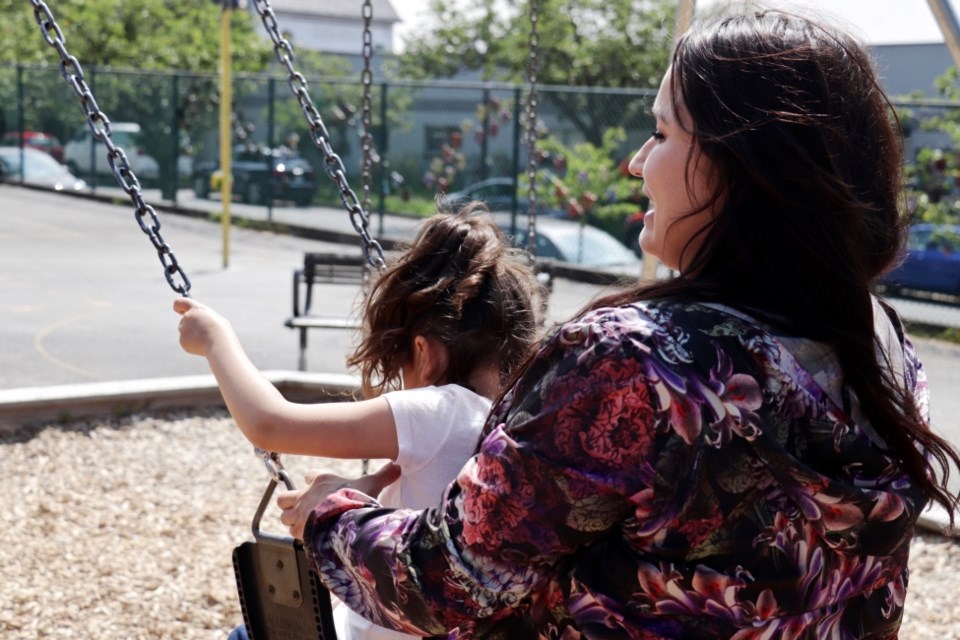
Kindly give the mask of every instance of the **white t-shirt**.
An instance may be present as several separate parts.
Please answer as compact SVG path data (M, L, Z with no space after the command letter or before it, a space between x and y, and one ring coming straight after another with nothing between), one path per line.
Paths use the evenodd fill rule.
M395 461L402 469L401 478L383 490L378 501L385 507L423 509L439 505L442 492L454 479L476 449L482 427L491 407L491 401L461 386L452 384L438 387L433 386L392 392L384 395L392 411L397 430L398 454ZM338 640L407 640L415 637L377 626L342 604L334 608L334 621Z

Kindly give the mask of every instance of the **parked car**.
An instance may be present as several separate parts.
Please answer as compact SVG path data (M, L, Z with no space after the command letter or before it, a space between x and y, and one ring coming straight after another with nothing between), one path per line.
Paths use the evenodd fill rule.
M265 204L268 199L292 201L300 206L307 206L312 200L318 186L317 173L308 161L297 154L287 149L271 149L263 147L249 148L245 145L234 148L231 160L233 177L232 194L251 204ZM221 176L219 161L195 162L192 178L193 190L198 198L208 198L212 192L218 192Z
M924 223L911 226L906 254L901 264L882 278L881 283L889 292L900 293L905 290L947 294L960 296L960 225L936 224Z
M514 188L514 180L509 177L493 177L469 185L460 190L447 194L440 199L441 206L455 210L467 203L478 200L484 202L491 211L511 211L512 207ZM517 194L517 211L525 215L529 208L528 194L522 188ZM568 217L566 212L555 207L551 206L538 212L538 215L563 218ZM544 194L539 194L540 199L545 198Z
M46 153L30 147L0 147L0 182L21 183L21 157L23 169L22 173L23 183L49 188L59 191L84 192L89 190L85 181L70 173L68 169Z
M623 274L640 276L643 262L613 236L598 228L570 220L538 216L536 223L536 257L551 259L579 266ZM527 247L527 217L519 214L516 219L516 233L511 233L511 212L494 212L494 216L498 224L511 239L515 246Z
M5 133L0 141L0 145L5 146L28 147L36 149L51 155L58 162L62 163L64 158L62 145L58 138L51 134L42 132L30 131Z
M131 122L111 122L111 140L124 151L131 169L142 185L155 184L159 177L159 166L156 160L145 152L142 137L142 130L139 124ZM64 162L74 175L113 175L108 163L106 146L101 142L94 143L93 136L88 126L83 126L64 147Z

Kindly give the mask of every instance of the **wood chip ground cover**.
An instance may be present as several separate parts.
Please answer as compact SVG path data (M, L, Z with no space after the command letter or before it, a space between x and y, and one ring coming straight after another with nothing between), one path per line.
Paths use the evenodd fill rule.
M40 638L222 640L241 619L231 559L232 548L250 538L250 521L268 480L265 469L225 412L213 411L135 416L20 429L0 435L0 526L6 542L0 546L0 639L17 640ZM911 556L911 580L900 640L960 639L960 541L922 532L914 540ZM298 482L308 468L323 468L345 475L359 475L360 462L284 457L284 463ZM265 527L280 531L274 510L264 516Z

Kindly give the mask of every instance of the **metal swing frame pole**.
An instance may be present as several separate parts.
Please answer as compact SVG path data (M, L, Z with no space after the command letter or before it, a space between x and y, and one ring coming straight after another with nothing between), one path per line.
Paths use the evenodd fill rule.
M930 9L938 25L955 65L960 69L960 26L958 23L957 17L950 4L947 0L927 0Z
M695 13L696 5L696 0L679 0L676 24L676 37L678 37L686 31L690 26Z

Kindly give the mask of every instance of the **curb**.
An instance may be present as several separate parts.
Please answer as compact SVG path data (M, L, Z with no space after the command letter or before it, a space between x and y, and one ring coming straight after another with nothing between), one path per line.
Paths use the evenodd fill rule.
M282 222L278 222L232 213L231 218L231 227L246 228L303 238L351 246L362 247L363 243L356 231L342 231ZM577 282L603 286L620 284L630 280L633 276L615 273L548 260L549 268L554 276L561 277ZM198 219L211 220L218 220L220 213L185 206L167 201L157 201L149 203L156 211ZM128 204L124 196L97 192L87 193L64 193L63 195L110 204ZM409 239L381 236L376 239L383 249L389 251L401 249L409 243ZM19 186L37 191L50 192L47 188L25 184ZM409 217L403 214L391 213L392 216Z
M214 376L204 375L53 386L0 390L0 434L13 432L19 427L42 422L64 422L81 418L107 417L163 409L199 409L225 406ZM358 378L346 374L269 370L262 373L288 399L296 402L345 401L357 397L359 390ZM950 527L949 513L939 505L931 503L920 514L916 527L951 538L960 538L960 526Z
M81 418L105 417L165 409L199 409L225 406L213 374L192 376L23 388L0 390L0 434L10 432L22 426L46 422L65 422ZM263 371L264 376L288 399L296 402L343 401L355 398L359 390L358 378L345 374L297 372L299 371Z
M951 528L949 514L940 504L930 503L921 513L918 519L917 526L924 529L947 537L956 538L960 538L960 514L954 514L955 518L955 525Z

